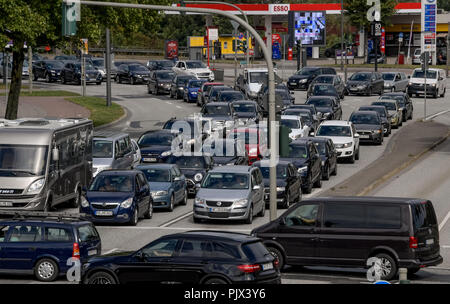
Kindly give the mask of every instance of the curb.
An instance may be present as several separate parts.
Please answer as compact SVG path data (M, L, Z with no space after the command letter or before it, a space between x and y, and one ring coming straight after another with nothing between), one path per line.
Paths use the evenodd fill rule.
M118 105L124 110L124 114L122 116L115 120L109 123L103 125L97 126L99 127L94 128L94 130L99 130L110 127L121 122L123 120L128 117L129 113L128 109L125 107L121 105Z
M355 196L364 196L391 178L398 173L405 169L411 165L427 153L442 143L448 138L450 137L450 133L449 131L446 135L418 154L416 155L411 159L391 171L368 186L362 191Z

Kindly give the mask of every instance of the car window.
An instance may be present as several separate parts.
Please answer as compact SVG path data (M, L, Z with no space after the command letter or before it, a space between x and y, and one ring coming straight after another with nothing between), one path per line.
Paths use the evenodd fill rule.
M219 242L213 242L212 246L213 248L213 254L214 258L233 259L239 259L242 257L241 256L237 247L225 243Z
M262 260L269 254L270 254L267 249L261 241L247 243L241 246L243 252L248 259L248 260L252 262Z
M4 242L5 240L6 235L9 229L9 226L1 226L0 229L0 242Z
M211 257L212 251L212 246L210 242L209 241L199 240L185 240L179 252L178 256L181 257L194 257L200 258Z
M317 204L306 204L300 206L287 215L285 219L286 223L286 226L291 227L307 227L316 226L317 221L318 217L319 205Z
M70 230L69 229L52 227L45 227L44 230L45 239L46 241L55 242L65 242L72 241L72 234Z
M330 203L325 206L324 213L324 220L323 220L325 228L361 228L365 227L364 218L365 218L364 209L364 205L358 204L338 204Z
M401 224L401 210L399 206L367 206L367 221L366 228L385 229L393 229L400 228Z
M37 226L19 225L14 227L13 226L9 240L9 242L29 242L40 241L42 238L41 228Z
M168 239L164 240L157 241L149 246L142 249L142 253L147 257L171 257L174 255L177 244L178 243L178 239L171 239L167 240Z
M78 232L79 240L81 243L99 239L99 235L96 229L91 225L84 225L77 228Z

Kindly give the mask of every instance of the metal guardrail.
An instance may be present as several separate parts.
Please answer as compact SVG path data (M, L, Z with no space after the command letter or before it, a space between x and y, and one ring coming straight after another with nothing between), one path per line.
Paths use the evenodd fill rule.
M153 49L137 48L133 48L115 47L117 48L112 48L112 53L117 53L138 54L147 54L164 56L164 50L162 49ZM179 49L179 56L181 56L188 55L189 51L187 47L182 47L180 48ZM90 53L91 52L98 52L102 53L106 52L106 48L89 48Z

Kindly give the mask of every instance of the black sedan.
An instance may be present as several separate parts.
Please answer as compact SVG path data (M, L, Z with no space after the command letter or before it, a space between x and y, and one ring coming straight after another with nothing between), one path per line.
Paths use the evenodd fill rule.
M169 96L172 98L176 98L177 99L183 98L185 86L187 85L188 81L192 79L196 79L196 77L192 75L176 75L173 79L170 86Z
M339 75L319 75L312 81L308 89L307 94L308 98L311 94L311 90L314 84L330 84L334 86L339 95L339 99L344 99L345 95L347 94L345 84Z
M81 86L81 63L77 62L67 62L61 72L61 81L63 84L70 83L76 83ZM85 75L86 83L95 83L99 86L102 82L102 75L90 64L85 64Z
M402 112L402 118L403 122L405 122L413 118L413 111L414 109L413 104L408 94L403 92L392 92L390 93L385 93L379 98L380 100L387 99L391 100L394 99L398 101L400 108Z
M335 96L311 96L306 102L307 105L314 105L317 111L321 113L324 120L338 120L342 119L342 108L339 102L336 102Z
M172 148L182 149L183 142L178 136L178 134L169 130L153 130L144 133L140 137L137 142L139 147L141 151L141 163L153 163L162 162L165 158L169 156L174 152Z
M33 76L33 80L36 81L40 78L44 78L48 82L54 82L60 80L61 71L64 67L64 65L61 61L55 60L43 60L41 61L37 61L33 63L33 71L32 69Z
M359 95L364 94L370 97L374 93L382 95L384 91L384 81L381 73L377 72L356 72L349 78L347 82L346 87L348 94L355 94Z
M297 89L302 89L307 90L310 84L318 75L325 74L336 74L336 72L333 68L311 67L304 67L298 71L288 79L287 84L290 90Z
M89 259L83 266L81 282L85 284L121 284L130 283L159 284L163 283L170 284L176 283L187 284L219 284L256 283L281 284L281 278L278 261L266 248L260 239L248 235L226 232L189 231L176 234L167 235L153 241L136 251L132 252L118 252Z
M277 185L277 204L282 208L288 209L292 203L300 202L302 198L302 192L301 188L302 180L298 173L298 168L288 161L279 161L276 167ZM269 185L270 171L270 167L264 165L264 161L258 161L252 164L254 166L260 168L263 178L265 190L264 199L267 205L270 200L270 189Z
M308 91L309 95L307 96L308 98L312 96L334 96L336 100L336 101L340 101L340 95L334 86L335 85L329 84L324 84L319 83L311 85L310 91Z
M149 81L150 74L149 70L144 66L140 64L124 64L120 65L117 71L116 79L118 83L128 82L132 85L139 83L145 84Z
M334 145L332 140L330 138L320 137L314 137L310 139L316 146L322 161L322 180L329 180L330 175L337 175L337 152Z
M217 96L216 101L221 102L231 102L243 100L246 100L245 96L242 92L238 91L225 90L220 92L219 92Z
M380 106L372 105L370 106L362 106L357 110L360 111L377 111L380 116L384 130L383 129L385 138L386 137L390 135L392 131L391 122L389 118L388 117L388 112L385 106L379 105Z
M152 72L151 72L147 86L148 93L157 95L162 92L163 93L170 93L171 84L174 77L175 77L175 73L173 71L163 70L156 70Z
M224 85L220 86L213 86L210 90L209 95L206 103L218 101L217 99L219 95L222 91L226 91L237 92L232 88L228 86ZM243 99L245 99L244 97Z
M349 121L353 123L359 136L360 142L364 142L368 141L380 145L383 143L384 134L384 130L381 119L378 113L374 111L356 111L351 114Z

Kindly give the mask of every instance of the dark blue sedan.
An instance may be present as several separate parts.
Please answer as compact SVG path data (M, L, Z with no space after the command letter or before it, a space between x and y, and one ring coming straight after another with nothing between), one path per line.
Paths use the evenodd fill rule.
M134 226L137 224L140 217L151 219L153 212L153 202L150 192L150 188L144 175L141 171L135 170L106 170L99 173L92 182L81 201L80 212L85 213L91 216L93 222L100 223L127 223Z
M163 208L169 211L173 211L175 203L176 204L186 205L188 196L185 176L181 172L177 165L173 164L153 164L149 165L139 165L136 169L143 172L150 186L154 208Z

